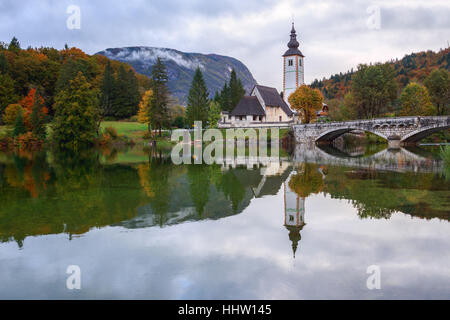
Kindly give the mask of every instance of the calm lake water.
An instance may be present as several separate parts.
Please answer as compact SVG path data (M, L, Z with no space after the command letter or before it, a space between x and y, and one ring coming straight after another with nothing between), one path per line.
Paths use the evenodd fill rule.
M446 179L435 148L427 147L392 151L359 147L346 151L325 147L308 148L299 147L290 154L273 161L237 158L228 160L226 165L174 165L167 156L137 148L124 151L104 150L81 155L62 156L48 152L10 154L0 152L0 298L101 299L374 299L450 298L450 180ZM81 271L81 290L70 290L66 288L67 268L71 265L79 266ZM379 266L381 289L369 290L366 283L370 275L366 271L372 265Z

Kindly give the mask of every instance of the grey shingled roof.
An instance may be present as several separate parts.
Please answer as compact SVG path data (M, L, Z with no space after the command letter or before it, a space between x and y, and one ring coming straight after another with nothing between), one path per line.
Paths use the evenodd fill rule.
M252 96L244 96L239 102L235 109L232 111L231 115L234 116L254 115L259 116L265 116L265 112L263 108L256 97Z
M281 107L284 112L289 116L293 115L293 112L281 97L277 90L277 89L269 87L258 85L254 86L257 88L261 95L266 105L266 106Z
M302 57L304 57L304 56L301 51L297 48L289 48L285 53L283 56L283 57L287 56L298 55Z

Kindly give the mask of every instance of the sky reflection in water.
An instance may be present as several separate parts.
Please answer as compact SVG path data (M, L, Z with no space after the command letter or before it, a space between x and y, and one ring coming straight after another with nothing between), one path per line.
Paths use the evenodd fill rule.
M346 298L363 299L386 298L450 298L449 209L450 205L449 183L441 174L425 169L417 173L374 170L339 165L285 161L280 168L261 169L231 168L224 170L219 166L175 166L157 159L148 160L147 155L139 150L133 150L117 158L100 155L94 159L84 159L79 167L49 155L21 157L6 155L0 156L0 198L3 204L0 211L0 298L52 298L75 299L79 298L170 299L277 299ZM304 199L305 225L292 232L285 226L285 199L296 198ZM82 288L78 291L66 290L66 267L79 264L82 272ZM367 290L368 265L379 265L381 269L381 290Z

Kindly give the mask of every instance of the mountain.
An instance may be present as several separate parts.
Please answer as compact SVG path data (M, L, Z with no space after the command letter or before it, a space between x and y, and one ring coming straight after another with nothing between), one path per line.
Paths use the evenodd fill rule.
M433 69L442 68L450 71L450 47L436 52L430 50L406 55L401 59L392 60L388 62L392 65L396 73L396 80L398 81L400 90L410 82L414 81L422 83ZM344 73L336 74L327 79L313 81L311 87L320 89L326 99L343 98L346 93L351 89L351 79L354 73L353 68L351 71Z
M152 68L156 61L157 57L161 57L167 68L169 79L169 87L172 94L179 99L180 103L185 105L193 76L196 68L200 67L203 73L205 81L211 97L218 91L222 89L225 82L229 81L231 70L235 69L237 75L241 80L246 91L249 92L256 83L251 73L243 63L234 58L213 54L187 53L181 52L173 49L150 47L127 47L123 48L109 48L96 54L105 56L111 59L116 60L130 64L137 72L151 77Z

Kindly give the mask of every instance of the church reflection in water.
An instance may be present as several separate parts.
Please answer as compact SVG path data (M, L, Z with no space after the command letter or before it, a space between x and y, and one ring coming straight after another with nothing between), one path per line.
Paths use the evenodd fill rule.
M292 191L289 186L288 183L293 175L295 175L294 171L289 177L283 184L284 196L284 225L289 232L289 238L292 243L293 257L295 258L296 253L301 236L300 232L305 225L305 199L298 194Z

